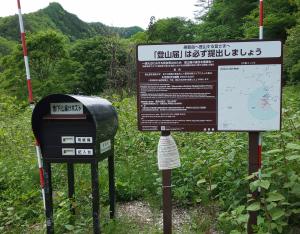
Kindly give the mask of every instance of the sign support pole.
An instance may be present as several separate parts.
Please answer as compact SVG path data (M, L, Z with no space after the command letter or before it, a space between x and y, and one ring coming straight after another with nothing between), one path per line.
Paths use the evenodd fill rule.
M259 132L258 141L258 164L259 170L258 168L259 173L258 175L260 179L261 178L261 174L262 160L262 132ZM262 40L264 39L263 31L264 13L264 9L263 0L260 0L260 18L259 35L259 39ZM260 193L260 189L259 187L259 191Z
M259 153L257 149L258 149L259 138L260 132L249 132L249 162L248 167L249 175L254 174L252 173L258 172L259 168ZM258 212L256 211L251 211L249 212L248 229L248 234L253 234L253 228L252 226L257 224L257 220ZM259 192L258 191L254 191L252 194L252 198L255 199L259 196Z
M162 170L162 178L163 206L163 233L166 234L171 234L172 232L172 205L171 186L171 178L172 170L170 169L166 169L168 170ZM162 131L161 134L161 136L168 136L170 135L170 131Z
M260 132L249 132L249 175L258 172L258 177L260 180L261 176L262 156L262 133ZM264 13L263 0L260 0L259 7L259 39L263 41L263 21ZM248 232L248 234L253 234L253 225L257 225L257 220L258 212L256 211L251 211L249 213L248 228L247 226ZM261 190L259 187L258 190L253 192L252 197L253 199L257 199L260 195Z

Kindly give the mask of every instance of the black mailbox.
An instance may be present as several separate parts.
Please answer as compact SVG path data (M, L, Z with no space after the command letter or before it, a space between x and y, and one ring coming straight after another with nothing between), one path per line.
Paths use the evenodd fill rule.
M92 160L101 160L107 158L113 146L113 140L117 130L118 125L117 112L108 100L97 97L93 97L76 95L54 94L42 99L35 107L32 117L32 126L34 134L40 144L43 158L44 160L54 162L88 162Z
M68 177L68 197L73 200L75 188L74 183L74 163L91 163L92 192L92 210L94 233L100 233L99 209L99 204L100 198L99 194L98 161L108 158L109 195L110 209L110 218L114 218L115 212L115 190L114 167L114 137L116 133L118 125L117 113L112 104L103 98L76 95L54 94L42 99L35 107L32 116L32 128L35 136L40 146L43 162L43 173L45 181L44 185L45 197L45 206L47 234L54 234L53 209L51 167L51 163L67 163ZM71 212L75 215L75 210L71 206Z

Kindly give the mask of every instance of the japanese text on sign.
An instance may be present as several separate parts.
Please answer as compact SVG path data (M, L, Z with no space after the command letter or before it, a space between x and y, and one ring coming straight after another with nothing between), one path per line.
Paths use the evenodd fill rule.
M172 60L185 59L189 60L200 59L223 59L230 58L228 59L237 58L256 58L281 57L281 51L275 50L272 48L276 47L281 46L281 41L261 41L260 43L246 42L241 43L241 42L212 43L194 44L174 44L152 45L143 46L143 45L139 47L138 58L139 61L155 61Z
M79 114L83 114L83 105L80 103L74 102L76 103L50 103L51 114L55 115L59 115L64 114L62 115Z

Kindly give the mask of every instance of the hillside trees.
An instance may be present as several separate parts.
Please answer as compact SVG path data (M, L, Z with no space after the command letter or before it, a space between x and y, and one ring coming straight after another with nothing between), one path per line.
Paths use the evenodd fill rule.
M106 35L106 36L115 34L125 38L129 37L135 33L144 30L141 28L136 26L130 27L111 27L103 24L99 22L89 23L85 22L80 19L75 15L68 12L58 3L52 2L49 6L34 13L24 14L24 20L26 31L31 33L35 33L46 30L54 30L60 32L66 36L72 41L79 39L84 39L93 37L99 35ZM19 24L17 15L12 16L0 18L0 36L1 36L7 39L17 41L19 38Z
M0 36L0 57L3 56L7 55L11 53L13 49L16 44L12 41L10 41Z
M97 94L107 88L117 90L130 86L131 91L135 72L133 58L135 55L131 45L129 46L128 41L115 37L96 37L89 39L75 41L77 43L70 44L68 38L57 32L51 30L28 35L27 43L34 96L41 97L51 93L70 93ZM0 86L8 93L23 99L27 96L26 87L26 82L22 48L19 44L11 54L4 56L0 61Z
M79 74L80 64L70 61L66 48L67 40L63 35L53 31L47 31L29 35L28 40L28 52L31 69L32 83L35 96L40 97L50 93L59 92L70 92L74 91L76 87L75 85L79 79ZM8 93L13 94L21 98L27 97L26 88L26 83L22 48L19 44L11 54L6 56L1 59L0 67L2 71L0 74L0 81L1 85ZM72 69L72 73L70 73L70 69ZM71 78L73 82L69 82Z

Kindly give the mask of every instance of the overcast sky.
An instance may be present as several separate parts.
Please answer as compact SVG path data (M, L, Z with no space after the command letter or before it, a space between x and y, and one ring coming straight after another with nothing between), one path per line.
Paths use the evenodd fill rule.
M33 12L44 7L48 6L49 2L59 2L66 11L76 14L81 20L88 22L101 22L110 26L139 26L145 29L147 28L151 16L155 16L156 19L179 16L194 19L194 12L196 8L194 5L198 0L58 0L54 1L44 0L21 0L22 12L24 13ZM0 17L17 14L17 0L0 0Z

